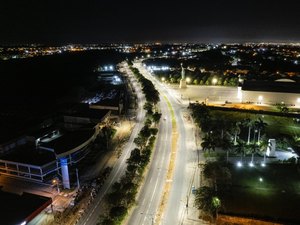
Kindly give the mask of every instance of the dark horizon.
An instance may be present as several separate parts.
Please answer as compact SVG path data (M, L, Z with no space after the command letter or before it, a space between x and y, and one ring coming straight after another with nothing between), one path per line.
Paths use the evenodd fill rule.
M177 2L155 0L145 4L134 0L126 1L103 1L99 2L94 0L84 4L78 0L61 2L56 0L39 2L32 0L24 2L17 0L3 2L0 11L0 24L1 30L0 44L22 44L31 43L54 44L79 43L85 44L94 43L141 43L154 42L171 43L175 42L212 43L243 42L300 42L300 22L297 15L300 3L290 0L282 2L271 2L264 0L248 0L241 2L236 0L222 1L206 1L196 2L188 0L181 4Z

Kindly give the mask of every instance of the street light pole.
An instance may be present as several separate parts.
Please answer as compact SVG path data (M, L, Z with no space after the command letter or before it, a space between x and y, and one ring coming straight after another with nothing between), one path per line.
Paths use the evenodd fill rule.
M56 184L57 192L60 193L60 191L57 178L56 178L52 180L52 182L55 186Z
M80 184L78 172L78 168L76 168L76 172L77 182L77 188L80 189Z

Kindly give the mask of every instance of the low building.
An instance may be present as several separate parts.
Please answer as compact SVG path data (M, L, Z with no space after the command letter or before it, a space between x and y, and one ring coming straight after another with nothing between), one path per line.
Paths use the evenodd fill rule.
M29 193L24 193L21 195L5 192L0 189L0 202L1 202L0 206L1 216L0 220L2 225L25 225L33 219L46 208L52 204L52 199L47 197L37 195Z
M43 182L47 181L57 174L59 170L61 171L62 181L64 188L70 188L69 173L68 166L75 164L82 160L90 150L89 146L96 138L102 125L107 123L110 114L110 110L97 110L86 107L82 110L78 110L65 114L63 124L59 124L41 129L26 135L23 135L22 138L16 139L18 143L11 142L9 150L0 156L0 174L28 179ZM18 141L22 139L22 143Z
M259 104L268 104L272 105L277 104L284 104L289 106L293 106L300 107L300 84L292 80L288 79L280 79L275 81L244 81L242 85L241 90L238 90L238 95L242 102L247 102Z

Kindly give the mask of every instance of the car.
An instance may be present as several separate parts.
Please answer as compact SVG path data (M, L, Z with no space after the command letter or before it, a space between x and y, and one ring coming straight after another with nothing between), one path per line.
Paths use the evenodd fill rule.
M192 190L191 188L192 194L196 194L196 190L195 186L192 186Z

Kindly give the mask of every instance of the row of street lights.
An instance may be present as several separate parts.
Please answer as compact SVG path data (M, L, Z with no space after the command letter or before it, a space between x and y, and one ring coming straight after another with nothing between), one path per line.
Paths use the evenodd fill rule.
M217 84L218 80L217 78L213 78L212 80L212 84L215 85ZM190 83L191 82L191 78L189 77L187 77L186 80L187 83ZM165 82L166 80L165 76L164 78L163 76L161 79L162 82Z

